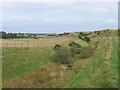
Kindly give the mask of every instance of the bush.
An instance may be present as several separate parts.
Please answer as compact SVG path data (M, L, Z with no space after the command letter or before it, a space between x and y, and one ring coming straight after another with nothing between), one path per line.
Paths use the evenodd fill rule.
M81 35L77 36L79 37L79 39L83 40L82 36Z
M53 49L55 50L59 50L61 46L58 44L56 44Z
M55 60L55 61L60 63L63 64L70 64L72 61L72 54L70 49L68 48L63 47L59 48L59 50L57 49L58 50L54 50L56 51Z
M90 57L94 54L95 48L91 47L82 47L80 50L80 54L82 58L86 58Z
M89 43L91 40L89 37L84 37L83 40Z
M80 48L82 47L78 44L74 42L72 42L68 45L71 47L76 48Z

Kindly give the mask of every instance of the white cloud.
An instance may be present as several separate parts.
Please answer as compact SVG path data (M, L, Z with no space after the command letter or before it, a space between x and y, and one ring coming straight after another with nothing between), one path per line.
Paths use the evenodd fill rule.
M28 16L14 16L12 17L7 17L2 20L5 22L9 21L7 22L15 21L24 21L22 22L26 21L24 22L28 21L29 22L33 20L32 17Z
M115 20L111 18L93 18L92 20L99 22L110 24L115 23L115 21L118 22Z
M42 21L45 23L60 23L67 24L71 24L75 23L76 24L82 22L86 21L85 20L85 19L77 17L62 17L58 18L47 18Z
M101 7L102 8L97 8L93 9L92 14L92 16L101 15L102 14L106 14L109 10L109 8L105 8Z
M114 23L115 21L116 20L110 19L106 19L106 23Z
M94 13L104 13L108 12L108 9L106 8L95 8L94 11Z
M116 11L117 3L85 3L71 2L67 3L61 2L60 3L56 2L49 2L35 3L31 3L25 2L27 3L8 3L4 4L5 6L3 13L4 13L4 25L5 29L12 30L19 27L24 29L25 28L30 28L31 30L34 28L38 29L41 28L41 30L50 30L51 28L51 32L53 29L58 30L71 30L90 29L93 25L93 28L92 29L99 26L100 25L104 25L99 27L100 28L108 28L113 26L116 27L117 19L116 21L117 9ZM96 16L92 16L93 13ZM22 29L19 29L20 32ZM28 30L29 32L29 29L25 29ZM85 27L88 26L90 27ZM110 26L107 26L108 25ZM14 25L14 28L13 27Z

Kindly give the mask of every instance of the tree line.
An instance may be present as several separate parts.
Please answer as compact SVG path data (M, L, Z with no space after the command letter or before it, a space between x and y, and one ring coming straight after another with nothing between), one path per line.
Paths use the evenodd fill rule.
M0 38L6 39L9 38L32 38L37 39L37 35L35 34L31 34L19 33L7 33L3 31L1 31L0 34Z

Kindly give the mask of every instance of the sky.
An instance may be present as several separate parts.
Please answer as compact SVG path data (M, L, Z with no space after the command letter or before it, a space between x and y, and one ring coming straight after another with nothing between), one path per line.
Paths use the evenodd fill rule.
M0 29L3 31L10 32L14 32L33 33L54 33L71 32L90 31L96 30L111 29L117 29L118 27L118 3L116 2L5 2L2 4L2 8L0 8L0 10L2 13L1 15L0 13L0 18L2 22L0 22Z

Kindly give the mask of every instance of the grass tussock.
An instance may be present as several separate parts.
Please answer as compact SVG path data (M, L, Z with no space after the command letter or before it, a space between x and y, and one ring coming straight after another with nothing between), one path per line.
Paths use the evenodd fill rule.
M52 87L50 88L61 87L59 86L64 85L64 80L65 82L67 75L66 77L67 73L66 70L66 66L64 65L56 64L52 64L47 66L42 67L40 71L29 73L22 78L11 79L9 82L3 84L3 87L6 88L20 88L18 87L27 88L35 88L33 87L37 88L35 87L44 88L48 88ZM59 80L59 84L58 82Z
M54 63L56 64L52 64L45 66L43 66L39 71L35 72L28 73L22 78L20 78L12 79L5 83L3 85L4 88L20 88L18 87L25 88L60 88L67 84L67 81L71 80L69 79L71 78L76 74L79 72L79 71L88 60L87 58L86 60L82 60L77 62L72 66L72 70L70 71L66 71L66 65L58 64Z
M96 49L95 47L82 47L80 50L80 57L82 58L86 58L91 57L94 53Z
M15 75L14 71L17 72L18 70L21 71L27 70L31 71L29 68L34 68L32 71L34 71L26 74L22 77L17 77L11 76L15 78L13 79L9 78L9 80L3 83L3 88L61 88L65 87L70 88L106 88L117 87L118 85L118 81L117 83L118 77L118 64L117 60L118 60L116 51L118 50L117 46L117 42L115 38L113 40L110 38L99 38L100 39L99 43L91 42L88 44L93 44L91 45L83 46L79 48L73 47L63 47L59 46L60 45L56 46L61 48L56 48L56 54L53 50L44 48L43 51L39 52L39 49L37 52L37 57L35 51L31 50L28 48L25 49L25 52L21 53L22 51L19 52L19 55L15 55L15 53L10 53L10 50L8 57L7 54L4 58L4 68L7 72L8 73L4 72L4 75L9 76L9 73L13 72L14 74L11 75ZM46 64L46 62L40 63L41 62L40 60L44 61L48 61L49 60L50 62L53 61L48 59L54 59L53 55L57 54L58 55L56 60L62 61L64 63L57 63L53 62L50 64L46 66L45 64ZM20 59L24 61L20 61L18 60L15 64L15 58L11 63L11 59L9 55L11 55L15 56L17 60L17 56L24 55L23 57L28 57L27 54L28 52L30 57L30 58L23 59L25 58ZM78 55L79 59L79 60L72 63L72 70L68 71L66 71L66 66L68 66L68 64L66 64L67 60L75 60ZM8 67L10 63L11 68L13 66L12 70L8 69ZM16 67L20 66L23 65L22 67L23 69L19 68L15 69ZM28 68L24 66L29 64L27 63L30 63ZM16 74L16 76L21 76L19 71L19 75ZM39 64L41 69L38 70ZM96 39L95 41L97 42L98 38L95 38ZM17 64L17 66L13 65ZM37 67L37 71L35 71L36 69ZM35 61L32 60L36 59L35 60ZM7 68L5 68L6 65ZM16 49L15 52L17 51ZM7 59L10 58L9 60ZM41 66L44 65L45 65L45 66Z

